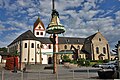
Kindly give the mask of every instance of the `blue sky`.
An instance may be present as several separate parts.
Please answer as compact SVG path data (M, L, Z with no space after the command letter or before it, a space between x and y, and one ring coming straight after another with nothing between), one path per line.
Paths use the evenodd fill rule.
M58 11L60 15L60 19L61 23L65 26L66 29L65 36L78 37L87 37L97 32L99 28L100 31L105 37L108 41L110 45L110 46L112 50L119 39L120 41L120 0L55 0L55 7L57 11ZM33 29L33 25L36 20L38 17L38 15L43 22L45 26L46 27L47 27L50 21L51 17L51 0L0 0L0 47L5 47L9 44L17 37L22 33L28 30L32 30Z

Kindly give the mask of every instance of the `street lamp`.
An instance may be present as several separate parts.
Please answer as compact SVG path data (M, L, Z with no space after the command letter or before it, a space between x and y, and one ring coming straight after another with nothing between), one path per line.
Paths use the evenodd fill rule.
M59 14L54 8L54 0L52 0L52 12L51 17L52 15L51 21L47 28L46 29L46 33L51 34L53 34L53 40L51 40L53 44L53 68L54 66L53 71L54 75L55 74L57 70L56 61L57 63L56 59L57 59L55 52L56 52L56 47L59 45L56 45L56 40L58 40L57 38L59 37L56 37L58 33L59 34L66 32L65 31L65 29L63 25L61 23L60 25ZM59 41L57 41L57 42L58 42Z

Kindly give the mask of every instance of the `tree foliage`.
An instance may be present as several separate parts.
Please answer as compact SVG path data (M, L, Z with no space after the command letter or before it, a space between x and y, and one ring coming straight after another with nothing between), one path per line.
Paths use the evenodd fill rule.
M6 47L2 47L1 49L0 47L0 51L5 52L7 52L7 48Z

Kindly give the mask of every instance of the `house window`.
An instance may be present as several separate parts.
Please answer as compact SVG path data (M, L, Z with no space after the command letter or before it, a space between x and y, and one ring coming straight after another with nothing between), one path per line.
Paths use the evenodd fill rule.
M103 53L106 54L106 49L107 48L103 47Z
M99 47L96 47L96 53L99 54Z
M39 33L42 35L43 35L43 32Z
M67 49L67 45L65 45L64 48Z
M24 48L27 48L27 43L25 43Z
M51 49L51 45L49 45L49 49Z
M39 44L37 44L37 48L39 48Z
M31 46L31 48L34 48L34 43L32 43Z
M36 32L37 35L39 35L39 32Z

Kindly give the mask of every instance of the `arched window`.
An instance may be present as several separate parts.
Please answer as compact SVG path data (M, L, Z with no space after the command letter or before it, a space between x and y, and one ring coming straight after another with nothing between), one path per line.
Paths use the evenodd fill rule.
M80 46L78 44L77 48L80 49Z
M107 48L103 47L103 53L106 54L106 49Z
M34 43L32 43L31 46L31 48L34 48Z
M42 46L41 44L41 48L44 48L43 44Z
M65 45L64 48L67 49L67 45Z
M39 44L37 44L37 48L39 48Z
M27 44L26 42L24 48L27 48Z
M99 47L96 47L96 53L99 54Z
M101 38L99 38L99 41L101 41Z

